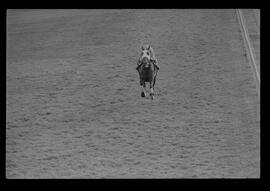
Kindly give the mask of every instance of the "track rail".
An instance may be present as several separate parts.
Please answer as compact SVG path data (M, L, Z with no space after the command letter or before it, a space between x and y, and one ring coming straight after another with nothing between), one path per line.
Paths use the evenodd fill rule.
M236 10L236 11L242 34L246 50L246 52L248 56L249 62L251 66L254 76L259 99L260 99L260 77L256 63L255 55L253 47L250 41L250 40L247 28L246 27L244 18L241 10L239 9Z
M260 15L259 10L255 10L254 8L253 12L256 19L255 19L258 26L260 29Z

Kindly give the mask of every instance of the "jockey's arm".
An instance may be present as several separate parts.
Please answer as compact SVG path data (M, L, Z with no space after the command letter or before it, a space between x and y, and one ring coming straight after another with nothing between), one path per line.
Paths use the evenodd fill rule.
M156 59L152 59L150 60L154 62L154 64L158 65L157 64L157 60Z
M160 69L158 63L157 64L157 59L151 59L157 67L159 69Z
M139 67L141 63L140 58L137 63L136 69L138 69L138 67Z

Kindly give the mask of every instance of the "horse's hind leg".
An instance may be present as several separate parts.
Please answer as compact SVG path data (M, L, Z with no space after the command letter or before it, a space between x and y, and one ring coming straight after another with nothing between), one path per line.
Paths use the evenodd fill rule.
M145 82L143 82L141 83L142 87L141 97L145 97L145 86L146 88Z

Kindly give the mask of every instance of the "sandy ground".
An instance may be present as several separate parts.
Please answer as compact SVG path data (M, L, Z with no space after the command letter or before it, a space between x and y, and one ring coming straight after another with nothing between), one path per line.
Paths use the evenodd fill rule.
M7 51L6 154L6 178L251 178L260 176L260 105L251 69L247 59L235 10L170 10L15 10L8 10ZM154 49L161 68L157 76L155 100L140 97L139 77L135 69L140 47L144 43L150 43Z

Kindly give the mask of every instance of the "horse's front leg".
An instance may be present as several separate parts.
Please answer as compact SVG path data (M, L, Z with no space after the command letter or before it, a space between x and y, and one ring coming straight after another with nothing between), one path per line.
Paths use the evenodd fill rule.
M141 82L142 92L141 93L141 97L145 97L145 89L146 85L145 82Z
M154 90L153 89L154 85L154 81L151 81L150 84L150 93L151 99L154 99Z

